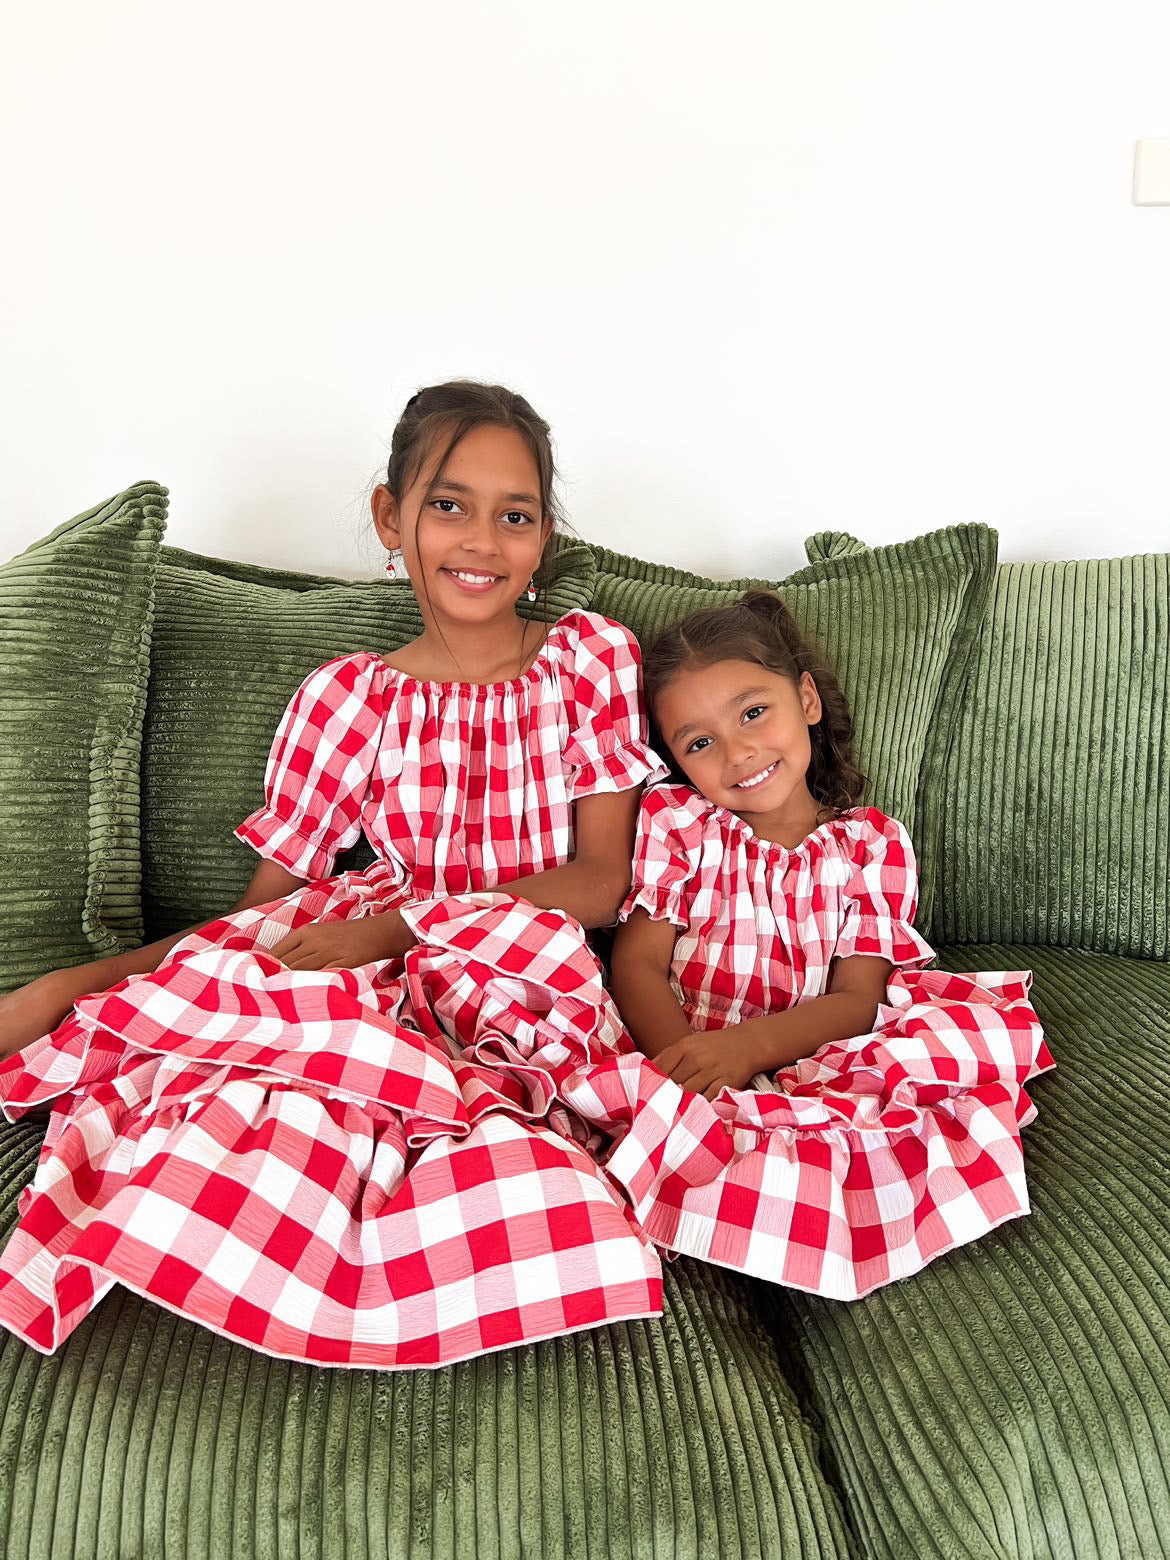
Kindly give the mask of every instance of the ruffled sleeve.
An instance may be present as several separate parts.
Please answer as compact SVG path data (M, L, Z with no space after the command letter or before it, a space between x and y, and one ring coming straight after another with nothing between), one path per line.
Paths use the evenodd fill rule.
M684 929L689 923L688 888L698 873L702 854L703 823L692 804L693 794L683 787L668 785L649 788L641 799L636 829L631 888L617 918L623 923L634 909L643 908L655 920L667 920Z
M666 776L667 769L648 743L648 730L642 695L641 656L637 641L626 628L595 613L579 612L580 634L571 659L567 702L571 728L563 756L569 768L569 794L572 801L592 794L620 792Z
M330 876L337 853L355 843L361 831L360 814L380 744L384 719L384 664L375 656L363 652L329 661L309 674L293 695L281 719L267 761L264 784L265 803L234 828L234 835L295 875L311 881Z
M859 817L858 858L855 873L844 889L844 919L834 947L834 957L841 958L857 955L883 957L898 967L921 968L933 961L934 952L913 927L918 895L916 859L910 837L901 823L870 807Z

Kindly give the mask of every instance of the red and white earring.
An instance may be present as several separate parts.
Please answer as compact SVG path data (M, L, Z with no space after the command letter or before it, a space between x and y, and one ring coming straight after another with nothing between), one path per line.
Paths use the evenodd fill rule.
M385 567L386 574L393 578L397 572L395 561L396 552L390 551Z
M536 601L537 593L534 582L531 578L526 591L527 600L531 603Z

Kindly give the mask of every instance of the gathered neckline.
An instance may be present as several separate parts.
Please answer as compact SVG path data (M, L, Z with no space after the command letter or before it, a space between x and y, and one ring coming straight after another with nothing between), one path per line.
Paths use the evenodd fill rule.
M794 846L789 847L760 834L748 823L731 810L695 791L712 811L727 818L735 825L746 831L750 837L764 847L778 849L789 855L798 853L825 831L857 819L866 810L863 806L852 809L845 814L832 817L819 825Z
M378 656L388 674L402 682L416 687L444 692L468 690L484 691L516 688L539 679L554 637L574 611L570 611L550 625L545 640L530 665L522 672L510 678L483 683L464 680L439 680L420 677L390 665L382 655Z

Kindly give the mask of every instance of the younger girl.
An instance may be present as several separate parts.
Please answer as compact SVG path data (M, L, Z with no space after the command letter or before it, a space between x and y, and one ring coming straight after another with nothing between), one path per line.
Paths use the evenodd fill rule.
M646 744L638 646L626 630L593 613L573 610L546 629L517 615L554 531L553 465L547 426L517 394L460 381L419 391L395 428L386 480L373 492L373 520L395 568L400 553L419 600L425 631L398 652L345 654L310 672L290 700L270 750L263 803L234 832L263 858L244 899L221 919L107 962L58 973L0 1001L0 1106L8 1120L53 1105L42 1156L0 1264L0 1322L49 1353L116 1282L266 1353L334 1365L437 1365L507 1345L661 1310L661 1270L654 1250L589 1155L590 1131L556 1102L549 1069L627 1044L616 1024L593 1030L590 1048L565 1049L564 1021L599 984L582 929L611 923L627 888L638 789L666 772ZM367 870L333 875L334 860L363 831L379 855Z
M912 926L917 897L914 853L904 827L875 808L857 805L864 781L850 757L850 717L834 678L778 597L753 591L731 607L696 613L662 636L645 658L646 697L664 745L689 783L654 786L641 799L633 876L613 954L612 986L621 1014L646 1058L613 1057L567 1081L562 1095L582 1116L621 1139L604 1168L627 1193L646 1233L662 1246L835 1298L855 1298L1029 1210L1019 1132L1036 1114L1022 1084L1054 1065L1027 995L1030 971L963 976L923 970L934 954Z

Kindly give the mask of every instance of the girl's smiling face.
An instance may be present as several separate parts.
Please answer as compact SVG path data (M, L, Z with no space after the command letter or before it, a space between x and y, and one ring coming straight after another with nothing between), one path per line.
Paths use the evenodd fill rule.
M806 778L811 758L810 727L821 720L821 703L814 679L806 672L798 683L752 661L722 660L707 664L686 666L659 691L655 715L672 755L691 783L707 798L735 813L765 835L779 834L782 843L797 843L817 825L818 805L808 789Z
M521 432L509 427L482 425L471 429L448 455L440 482L433 479L450 434L439 433L411 484L398 503L383 485L374 491L374 522L384 546L400 550L424 611L451 622L483 623L512 612L538 566L553 523L543 515L537 461Z

